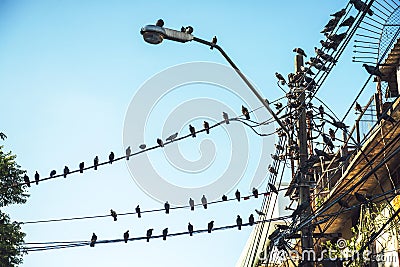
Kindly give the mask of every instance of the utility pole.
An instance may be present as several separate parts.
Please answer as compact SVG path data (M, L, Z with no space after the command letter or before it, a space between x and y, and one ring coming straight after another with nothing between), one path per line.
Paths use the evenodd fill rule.
M302 85L296 86L295 93L297 94L297 98L301 104L298 110L297 131L297 142L299 150L298 167L302 169L305 165L308 158L307 130L305 98L306 98L305 91ZM302 254L306 256L302 258L302 262L300 266L305 267L312 267L314 259L312 257L314 253L303 253L303 251L309 250L313 250L313 235L312 237L313 230L311 225L301 229L301 242ZM307 203L308 207L301 214L300 219L302 220L311 215L310 186L310 175L301 172L301 179L299 185L299 205ZM303 56L296 53L295 60L295 72L296 74L301 72L301 66L303 66Z

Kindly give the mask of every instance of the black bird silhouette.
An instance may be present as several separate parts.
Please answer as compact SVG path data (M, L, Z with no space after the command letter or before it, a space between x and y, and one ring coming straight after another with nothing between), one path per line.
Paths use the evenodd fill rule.
M176 140L176 138L178 135L178 133L175 133L171 135L167 138L166 137L166 141L173 141L175 138Z
M141 210L139 205L138 204L136 208L135 209L136 214L137 212L138 218L141 218Z
M211 51L215 46L217 42L217 38L215 35L212 39L210 46Z
M235 195L236 199L240 202L241 197L240 196L240 191L237 189L235 193Z
M274 104L276 109L278 109L282 108L283 104L282 106L282 103L278 102Z
M256 208L255 211L259 216L265 216L266 214L261 211L257 210Z
M346 13L346 9L344 8L339 11L337 11L337 12L330 15L331 16L338 18L339 18L343 17Z
M94 247L97 240L97 237L95 233L93 233L91 239L90 247Z
M156 22L156 26L163 27L164 25L164 21L161 19L160 19Z
M278 194L279 193L277 189L274 184L270 183L268 183L268 184L270 191L276 194Z
M354 193L356 194L354 194L358 202L359 201L361 203L365 203L369 201L367 197L364 195L357 192Z
M307 56L304 51L303 49L299 48L295 48L294 47L293 52L297 52L296 53L305 57L307 57Z
M334 42L340 42L346 37L346 33L343 33L339 34L325 34L326 37L330 40Z
M355 18L352 16L350 16L340 24L339 27L347 27L345 26L349 27L353 25L352 24L355 22Z
M202 204L205 210L206 208L207 210L207 200L204 194L201 199Z
M333 26L325 27L324 28L320 33L324 33L331 32L335 29L336 26L335 25L331 25Z
M357 112L361 112L360 113L363 111L361 106L357 101L354 108Z
M315 52L318 56L324 60L335 63L338 61L336 60L330 55L325 53L321 50L316 47L314 47Z
M208 224L208 233L212 233L211 232L214 226L214 221L210 221Z
M318 109L321 116L323 117L324 112L324 108L321 104L320 107Z
M196 136L196 132L195 128L191 125L189 125L189 129L192 136L194 139Z
M326 41L320 40L321 45L325 48L329 50L330 49L334 49L332 50L336 51L339 44L339 43L334 42L330 41Z
M273 174L276 175L277 175L277 170L276 172L275 168L273 168L270 164L268 167L268 171Z
M163 141L159 138L157 138L157 143L160 147L164 147L164 145Z
M346 130L346 128L350 127L346 125L343 123L344 122L338 121L333 120L332 125L336 127L341 129Z
M368 15L372 16L374 13L369 7L368 9L367 3L366 5L363 1L359 0L350 0L350 4L351 2L357 10L361 11L365 11L369 14Z
M194 201L191 197L189 200L189 204L192 211L194 210L194 204L195 206Z
M139 148L143 150L144 149L146 148L146 144L142 144L138 146L140 147Z
M326 135L324 134L322 134L323 142L328 146L331 151L333 151L334 147L332 140Z
M330 137L332 141L335 141L336 137L335 139L335 131L331 128L329 128L329 132L328 132Z
M166 215L167 214L169 214L170 206L170 205L167 200L164 205Z
M391 122L391 124L395 125L393 124L396 123L396 120L391 116L386 113L384 113L381 115L381 119L383 119L383 120Z
M275 71L275 75L278 80L281 84L281 85L285 85L286 84L286 80L285 79L280 73L276 72Z
M250 121L250 115L248 109L242 105L242 113L248 121L249 119Z
M252 192L253 196L256 198L258 198L259 193L257 188L253 187Z
M254 223L255 222L253 214L252 213L249 217L249 224L251 227Z
M165 228L162 232L163 240L167 240L166 239L168 232L168 228Z
M126 158L128 161L132 152L130 147L129 145L126 149Z
M84 166L84 162L81 162L79 165L80 174L81 173L83 173Z
M66 177L69 173L70 171L68 167L69 166L65 166L63 172L63 177L66 178Z
M39 173L36 171L35 175L34 178L35 176L36 185L38 185L40 177Z
M97 155L94 159L94 170L98 170L97 169L99 163L99 159Z
M124 241L126 244L129 238L129 230L128 230L123 234Z
M56 174L56 170L52 170L50 173L50 177L54 177Z
M189 221L188 226L188 230L191 237L193 234L193 226Z
M370 75L374 75L380 78L382 78L383 74L380 72L379 67L372 66L370 65L364 64L362 65Z
M241 230L242 224L242 219L238 214L237 216L236 223L238 227L239 230Z
M153 229L148 229L146 235L147 242L149 242L150 239L152 235Z
M226 124L227 124L231 123L229 121L229 117L227 113L223 112L223 118Z
M333 17L335 18L330 19L327 24L326 24L324 28L335 28L338 23L340 19L341 18Z
M4 140L8 137L2 132L0 132L0 137L3 141Z
M30 181L29 177L25 174L23 178L25 183L29 188L30 186Z
M117 221L117 214L112 208L110 211L111 216L112 216L114 221Z
M325 161L326 160L332 160L333 157L324 151L320 150L316 148L314 150L317 156L319 157L323 157Z
M114 160L115 156L113 152L110 152L109 157L109 162L111 165Z
M205 129L207 134L209 134L210 130L209 132L210 127L208 122L206 121L204 121L203 124L204 129Z
M337 201L339 202L338 203L341 207L345 208L349 208L350 207L348 203L345 201L341 199Z
M301 66L300 68L303 73L310 75L315 75L315 74L314 71L313 73L311 69L307 67ZM309 58L311 59L309 60L314 59L314 61L321 61L316 58Z
M222 201L227 201L228 199L229 198L225 195L222 196Z
M328 69L325 65L318 63L319 64L315 64L314 67L319 70L323 71L327 71Z

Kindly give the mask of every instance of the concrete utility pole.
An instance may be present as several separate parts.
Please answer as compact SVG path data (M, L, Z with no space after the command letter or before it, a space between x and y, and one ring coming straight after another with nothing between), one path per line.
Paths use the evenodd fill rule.
M308 153L306 121L306 107L303 105L299 107L298 121L297 124L298 133L297 143L299 148L299 152L298 167L303 167L306 163L307 158L308 160ZM302 212L300 218L302 220L311 215L310 190L310 174L301 174L301 180L299 184L299 205L305 203L309 204L307 209ZM312 226L305 226L301 231L301 243L302 251L313 250L313 237L312 235L313 231ZM295 73L301 72L301 66L303 66L303 56L298 54L295 57ZM299 101L299 103L304 103L306 95L304 89L300 86L296 88L297 98ZM310 267L314 265L313 263L314 259L310 257L311 258L306 257L302 259L302 264L299 266L306 267ZM302 254L305 255L313 255L313 253L308 254L308 253Z

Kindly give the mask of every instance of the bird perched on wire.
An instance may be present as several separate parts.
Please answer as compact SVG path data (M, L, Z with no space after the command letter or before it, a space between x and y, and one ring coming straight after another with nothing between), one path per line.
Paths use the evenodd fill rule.
M91 238L90 247L94 247L96 242L97 242L97 237L95 233L93 233Z
M168 232L168 228L165 228L162 232L163 240L167 240L166 239Z
M164 147L164 145L163 141L159 138L157 138L157 143L160 147Z
M126 159L129 160L131 153L132 153L131 148L129 145L126 149Z
M342 22L339 26L340 27L351 27L354 22L355 22L355 18L352 16L350 16Z
M286 80L285 79L280 73L276 72L275 71L275 75L278 80L281 84L281 85L285 85L286 84Z
M193 211L194 209L194 204L195 206L194 201L191 197L189 200L189 205L191 210Z
M325 27L324 28L320 33L324 33L331 32L335 29L336 26L335 25L331 25L333 26Z
M201 199L201 202L205 210L206 208L207 210L207 200L204 194Z
M141 210L139 205L138 204L136 208L135 209L136 214L137 212L138 218L141 218Z
M296 53L305 57L307 57L307 56L302 48L295 48L294 47L293 52L297 52Z
M240 197L241 199L240 195L241 197L240 191L237 189L235 193L236 200L237 199L240 203Z
M70 171L68 167L69 166L65 166L63 172L63 177L66 178L66 177L69 173Z
M208 224L208 228L206 229L208 229L208 233L212 233L211 232L214 226L214 221L210 221Z
M321 50L316 47L314 47L315 52L317 55L318 56L324 60L327 61L335 63L337 63L337 61L330 55L325 53Z
M319 70L323 71L327 71L328 69L325 65L318 63L319 64L315 64L314 67Z
M189 129L192 136L194 139L196 136L196 132L195 128L191 125L189 125Z
M238 230L241 230L242 224L242 219L238 214L237 216L236 223L238 227Z
M332 125L336 127L341 129L345 130L350 126L345 125L343 122L339 121L333 120Z
M319 64L317 63L321 64L324 64L324 62L320 59L316 57L310 57L309 61L315 64Z
M79 165L79 169L80 173L83 173L84 166L84 162L81 162Z
M129 230L128 230L123 234L124 241L126 244L129 238Z
M330 40L334 42L339 42L339 43L346 37L346 33L342 33L340 34L325 34L326 37Z
M253 196L256 198L258 198L259 193L257 188L253 187L252 192Z
M167 214L169 214L170 206L170 205L167 200L164 205L166 215Z
M341 9L342 10L336 12L332 14L329 15L332 16L336 18L340 18L339 19L343 17L346 13L346 9L345 8Z
M191 237L193 234L194 227L193 226L189 221L188 226L188 230Z
M109 155L109 162L111 165L114 160L115 156L113 152L111 151Z
M255 220L253 214L250 214L249 219L249 225L252 226L254 224Z
M340 18L335 17L331 19L330 19L326 25L325 24L324 28L332 28L334 29L337 25L340 19Z
M99 159L98 156L95 156L94 161L94 170L98 170L97 169L99 163Z
M381 78L383 77L383 75L380 71L378 66L375 67L375 66L368 65L364 63L362 66L363 66L370 75L373 75L378 77Z
M277 170L276 172L275 168L270 165L268 167L268 171L273 174L276 175L277 175Z
M203 126L206 132L206 134L209 134L210 130L209 132L210 128L209 123L206 121L204 121L203 124Z
M139 148L143 150L146 149L146 144L143 144L139 145Z
M222 196L222 201L227 201L228 199L229 198L225 195Z
M231 123L229 121L229 117L227 113L223 112L223 118L226 124L227 124Z
M310 75L315 75L315 74L314 71L313 73L311 69L303 66L301 66L300 69L303 73ZM311 58L310 59L311 61Z
M328 132L330 137L332 141L335 141L336 137L335 139L335 131L333 129L329 128L329 132Z
M249 111L247 108L242 105L242 113L245 117L246 120L250 120L250 116Z
M146 233L146 240L148 243L152 235L152 233L154 229L148 229Z
M161 19L160 19L156 22L156 26L161 27L165 26L164 25L164 21Z
M361 105L357 102L356 101L355 106L354 108L356 112L358 112L362 113L363 110L362 109Z
M332 140L326 135L324 134L322 134L323 142L328 146L331 151L333 151L334 147Z
M385 120L386 121L388 121L392 123L392 124L396 123L396 120L391 116L386 113L383 113L381 116L381 118Z
M50 177L54 177L56 174L56 170L52 170L50 173Z
M212 39L210 46L211 51L215 46L217 43L217 38L215 35Z
M270 191L276 194L278 194L278 191L274 184L270 183L268 183L268 184Z
M369 14L368 15L372 16L375 13L369 8L368 8L367 4L360 0L350 0L350 3L352 3L356 9L363 12L364 11L365 11Z
M330 41L326 41L320 40L321 45L325 48L329 50L330 49L334 49L332 50L336 51L339 44L335 42Z
M111 216L112 216L114 221L117 221L117 214L112 208L110 211Z
M35 179L36 185L38 185L40 177L39 173L36 171L35 176L34 175Z
M178 134L179 133L175 133L171 135L167 138L166 137L166 141L172 141L177 138Z
M256 208L255 211L259 216L265 216L266 214L261 211L257 210Z
M29 188L30 186L30 181L29 177L25 174L23 178L25 183Z

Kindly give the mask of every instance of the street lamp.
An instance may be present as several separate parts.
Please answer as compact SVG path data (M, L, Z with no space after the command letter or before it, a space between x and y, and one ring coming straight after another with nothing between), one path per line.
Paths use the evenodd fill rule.
M288 137L290 137L290 134L288 130L283 124L276 114L272 110L269 105L269 101L263 98L259 93L224 51L220 46L215 43L204 40L196 37L192 35L192 28L190 27L184 28L180 31L175 30L156 25L146 25L141 29L140 33L142 34L145 41L151 44L159 44L165 39L185 43L190 41L194 41L217 49L229 63L231 66L242 79L254 94L264 106L273 117L282 129L287 133Z

